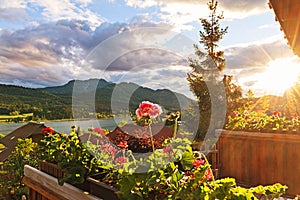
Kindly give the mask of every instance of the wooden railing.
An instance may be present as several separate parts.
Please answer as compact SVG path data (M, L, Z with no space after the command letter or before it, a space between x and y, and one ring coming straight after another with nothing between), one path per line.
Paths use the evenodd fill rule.
M55 178L30 166L25 165L24 170L24 175L23 182L30 188L29 197L30 200L98 200L100 199L81 190L67 183L62 186L58 185L57 177Z
M247 186L265 185L272 184L279 182L288 186L287 195L294 196L300 193L300 135L292 134L268 133L243 132L239 131L227 131L223 130L218 141L219 157L219 174L220 178L229 177L234 177L240 185Z
M258 133L252 132L230 131L221 130L220 138L216 146L210 147L207 156L214 170L215 175L219 178L232 177L236 179L238 184L242 186L249 187L260 185L267 185L276 183L280 183L288 186L287 195L293 197L300 194L300 135L273 133ZM97 199L95 196L85 193L77 188L66 183L62 186L57 185L57 179L29 166L25 166L25 172L24 183L31 188L30 197L31 200L64 199ZM205 152L207 148L201 148L201 151Z

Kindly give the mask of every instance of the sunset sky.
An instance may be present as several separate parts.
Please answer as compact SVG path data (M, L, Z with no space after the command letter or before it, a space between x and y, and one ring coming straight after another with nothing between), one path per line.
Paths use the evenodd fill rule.
M56 0L0 0L0 83L20 85L28 87L41 87L62 85L73 79L103 78L109 81L118 82L132 82L155 89L160 88L168 88L191 96L186 78L186 74L191 70L186 59L193 56L193 44L198 43L201 26L198 19L208 16L207 1L201 0ZM282 95L285 89L291 86L300 72L299 59L290 49L272 10L268 6L268 1L262 0L246 0L242 1L224 0L219 0L219 11L224 11L224 19L222 23L222 27L228 26L228 32L219 45L224 51L227 62L227 66L223 73L233 76L237 82L244 90L252 89L255 95L270 94Z

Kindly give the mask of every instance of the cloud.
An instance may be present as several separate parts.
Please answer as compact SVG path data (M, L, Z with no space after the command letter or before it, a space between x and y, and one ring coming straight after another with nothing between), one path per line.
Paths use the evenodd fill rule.
M18 21L28 19L28 17L25 11L23 10L25 9L19 8L0 8L0 20L7 21L15 22ZM18 15L15 14L18 13Z
M129 6L133 7L146 8L158 5L159 3L159 1L155 0L150 0L146 1L142 0L125 0L126 4Z
M140 70L137 68L142 67L140 68L146 67L149 69L155 68L159 68L163 66L182 65L188 65L187 60L180 56L168 51L162 49L156 48L142 48L144 49L134 50L132 51L127 54L123 55L111 63L106 70L113 71L124 71L130 70L134 68L136 68L136 70Z
M227 63L227 68L232 69L242 69L254 67L254 68L266 66L268 62L272 61L273 59L282 57L293 56L293 54L288 45L282 40L278 40L268 43L259 43L255 44L255 43L242 46L230 47L224 50Z
M260 12L265 12L268 7L268 0L239 0L235 1L229 0L223 0L219 2L221 7L227 11L232 12L245 13L245 14L249 13L253 13L253 11Z
M272 62L283 59L286 60L292 60L291 63L299 62L299 59L295 60L294 55L292 51L285 41L281 40L272 40L274 41L263 42L259 42L251 44L247 44L229 47L230 48L225 49L225 55L227 63L227 66L224 72L226 74L232 75L238 82L242 87L245 90L251 89L257 93L257 95L263 95L265 91L264 90L270 85L263 85L266 78L266 76L271 76L275 75L270 70L270 65L272 68ZM284 75L284 66L280 69L283 70L281 74ZM279 94L278 92L275 94Z
M154 66L148 65L150 67L144 68L141 70L132 69L128 71L124 71L120 76L120 73L108 73L110 74L109 78L115 82L133 82L145 87L148 87L154 89L169 89L175 92L181 93L186 95L190 97L190 98L194 98L192 93L190 92L189 85L186 79L186 74L191 70L185 66L177 65L179 66L170 66L160 65L154 64Z
M261 11L259 12L265 11L265 10L268 6L268 0L245 0L241 1L241 0L236 1L228 0L223 0L218 2L222 10L223 9L229 12L237 12L242 13L240 12L246 13L244 14L250 13L254 10ZM127 0L124 2L126 2L128 6L139 7L143 8L157 6L161 6L163 7L170 6L173 4L189 5L194 6L203 6L207 7L208 0L152 0L148 1L140 0ZM180 9L176 11L180 12Z
M157 15L160 19L175 26L177 31L184 30L190 30L194 28L188 24L192 22L198 21L199 18L204 18L208 16L209 12L206 0L153 0L149 1L137 0L125 0L128 6L143 8L152 7L156 6L159 11ZM240 1L224 0L219 2L218 12L224 11L225 15L225 20L240 19L266 12L270 10L268 7L267 0L260 1L262 0L248 0Z
M2 74L1 80L6 82L9 80L13 81L15 79L21 80L24 82L38 83L38 85L52 85L66 81L66 79L70 79L75 72L73 72L74 66L79 63L81 59L85 56L86 51L90 46L90 29L87 29L87 23L82 21L58 21L60 22L43 24L38 26L14 31L6 30L1 30L0 41L0 52L1 72L7 72ZM14 73L15 70L19 73Z
M77 0L74 2L70 1L48 0L38 1L40 0L32 0L32 2L35 6L39 7L42 11L42 15L46 17L46 19L51 19L51 21L55 21L63 19L68 19L87 20L89 21L91 25L96 26L100 24L105 20L99 16L95 13L94 13L89 9L87 7L88 4L92 2L93 1L87 0Z
M5 29L0 32L0 59L1 81L8 83L17 81L29 85L45 86L56 85L66 82L71 79L76 79L99 78L103 72L116 73L120 73L135 68L135 71L141 71L145 68L153 69L157 66L172 66L181 64L185 62L184 57L179 53L173 52L174 46L168 43L177 33L170 31L171 26L165 24L153 23L147 21L135 19L131 24L119 23L103 23L93 31L88 21L74 20L61 20L57 22L51 22L13 31ZM164 45L169 47L164 48Z
M26 9L26 5L24 1L22 0L1 0L0 7L0 21L6 21L15 22L19 21L24 22L24 20L28 19L28 16L25 10Z
M95 30L95 36L93 41L97 41L97 45L88 56L87 60L92 64L93 68L111 71L116 71L129 70L135 67L140 66L147 67L147 64L157 63L155 64L177 65L185 62L185 45L189 45L192 46L192 42L186 38L182 37L175 37L179 34L172 31L172 26L161 23L154 23L147 21L134 19L131 24L111 24L105 23L103 24Z
M28 25L34 21L32 16L40 16L39 20L40 22L45 21L72 20L84 20L88 21L91 26L95 27L107 20L90 10L88 6L92 3L92 0L73 0L75 1L68 0L64 1L58 0L42 0L44 1L36 0L2 0L0 7L0 20L4 20L14 22L22 22L27 21Z

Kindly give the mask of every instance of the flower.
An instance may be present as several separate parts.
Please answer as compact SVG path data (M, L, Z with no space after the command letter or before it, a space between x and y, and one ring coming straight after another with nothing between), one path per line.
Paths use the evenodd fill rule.
M167 146L163 148L163 153L168 155L168 157L171 157L173 152L173 147L171 146Z
M121 141L117 146L123 149L126 149L128 147L127 142L128 141Z
M235 117L239 116L240 113L238 111L234 111L233 113L233 117Z
M196 158L193 162L192 164L193 164L195 168L197 168L204 164L205 162L206 161L200 158Z
M94 128L93 131L102 135L105 136L105 131L100 128L96 127L98 128Z
M244 116L246 116L250 115L250 114L246 109L244 112Z
M278 117L282 114L278 111L274 111L273 114L274 117Z
M117 149L116 149L112 146L110 144L107 143L103 145L102 144L101 149L107 154L108 154L113 157L116 155L117 151Z
M152 103L148 101L142 101L144 102L140 103L139 108L136 110L136 114L139 119L141 119L143 117L155 118L162 113L162 111L161 107L157 104Z
M294 113L293 118L294 120L298 119L298 114L296 113Z
M163 149L154 150L153 154L148 156L140 156L136 157L131 151L121 151L110 143L101 143L101 145L92 143L88 143L81 145L75 132L72 131L69 135L61 135L57 133L48 136L42 141L41 152L44 152L39 154L43 160L53 161L64 168L61 169L66 171L68 179L59 179L60 183L66 180L72 183L82 183L87 176L93 175L105 177L98 181L103 181L111 186L118 186L120 199L132 199L139 195L143 199L186 199L186 194L194 199L203 195L207 195L207 191L211 191L210 195L223 190L227 194L231 188L235 189L236 185L233 179L221 179L215 184L206 184L206 182L214 181L214 177L207 159L199 152L192 151L191 143L188 139L176 138L169 139L163 142ZM122 148L126 148L128 142L124 139L118 141L118 146ZM173 160L166 159L166 156L172 156L176 153ZM93 151L92 155L85 149L88 147ZM75 140L78 145L73 146ZM51 131L51 129L45 129L45 131ZM283 186L278 189L285 189ZM107 136L99 137L103 139ZM99 159L99 163L94 158ZM141 193L141 189L146 192ZM134 184L128 184L129 182Z
M62 178L59 183L63 183L65 180L71 183L82 183L87 176L95 175L110 186L117 186L120 194L120 199L133 199L138 196L142 199L186 199L203 197L212 194L214 199L216 193L224 190L224 194L229 194L229 189L235 189L236 185L233 179L222 179L214 183L214 176L208 161L205 155L198 151L193 151L191 144L193 143L186 138L179 137L177 138L175 133L171 139L159 135L154 139L151 126L154 121L153 118L157 117L162 112L160 106L144 100L136 111L138 120L145 122L144 126L134 131L135 135L133 136L122 131L117 131L115 135L111 138L100 128L89 128L94 132L87 134L83 134L89 139L80 144L79 135L73 130L69 135L56 133L47 135L41 142L42 146L40 155L43 160L53 162L66 171L67 176ZM174 133L177 132L177 120L180 116L179 111L170 118L174 121ZM141 155L151 144L152 149L152 153ZM55 132L49 126L43 130L44 133ZM134 148L139 149L135 155L132 150ZM238 118L244 118L237 111ZM117 141L112 144L110 140ZM286 189L282 187L278 189ZM224 199L228 197L224 195Z
M140 120L143 121L143 125L145 126L148 125L149 127L150 137L152 149L153 153L155 150L155 146L153 136L151 129L151 125L152 121L151 118L155 118L162 113L162 111L161 107L157 104L152 103L148 101L143 101L143 102L139 104L139 108L137 108L136 113L138 120L136 121Z
M212 178L211 170L206 170L204 176L205 179L207 180L211 180Z
M119 157L115 159L115 163L123 167L126 162L128 162L128 159L126 157L120 156L122 157Z
M231 119L231 114L228 114L227 118L228 116L228 119Z
M48 127L43 128L41 132L43 134L50 133L51 134L55 133L55 129L54 131L50 126L46 126Z

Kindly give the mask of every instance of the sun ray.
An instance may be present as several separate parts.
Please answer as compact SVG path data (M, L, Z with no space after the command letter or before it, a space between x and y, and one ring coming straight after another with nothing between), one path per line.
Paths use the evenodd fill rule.
M255 80L256 80L256 86L260 88L264 88L264 89L268 94L283 95L284 92L288 89L293 86L293 85L297 80L300 74L299 59L298 57L294 57L292 58L281 58L270 61L267 66L265 71L256 75L251 78Z

